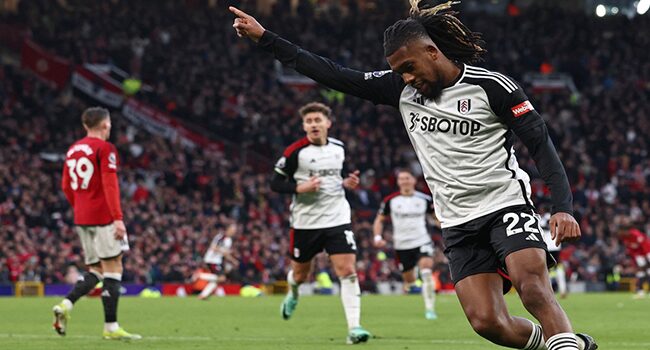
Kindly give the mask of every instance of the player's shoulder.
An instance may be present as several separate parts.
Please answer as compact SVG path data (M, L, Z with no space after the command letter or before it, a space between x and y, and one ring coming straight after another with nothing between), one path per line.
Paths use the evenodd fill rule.
M415 191L414 195L416 196L414 197L420 198L427 201L431 202L432 201L432 197L431 196L419 191Z
M631 228L629 231L632 236L633 236L635 240L639 240L640 241L648 239L648 237L643 233L639 230L635 228Z
M344 148L345 146L344 142L338 139L332 137L328 137L328 142L334 145L339 146Z
M85 153L85 156L91 156L98 153L100 149L104 147L105 141L95 138L85 137L77 140L68 147L67 154L67 158L79 152Z
M383 199L383 203L388 203L393 199L399 196L400 196L401 192L400 194L399 190L388 195Z
M465 64L462 80L463 83L481 86L488 94L492 94L497 93L501 94L505 93L509 94L519 89L519 86L515 80L508 76L499 72L493 71L480 67Z
M307 137L304 137L294 142L287 147L285 149L283 153L283 157L287 158L294 154L295 154L302 149L310 145L310 143Z

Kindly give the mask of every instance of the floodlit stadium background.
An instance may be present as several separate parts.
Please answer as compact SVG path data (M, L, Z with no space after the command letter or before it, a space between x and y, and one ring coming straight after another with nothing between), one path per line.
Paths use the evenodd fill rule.
M282 292L287 266L288 233L287 216L289 199L269 191L272 164L289 143L302 136L297 108L313 99L333 106L335 118L333 135L347 143L348 167L362 170L362 186L349 194L359 249L358 271L363 291L371 293L398 293L400 276L390 248L383 254L372 247L371 222L382 198L395 189L395 169L405 166L421 173L397 112L323 88L283 68L249 42L236 37L226 5L233 4L250 11L266 27L315 52L350 67L370 71L387 69L381 46L384 27L406 14L406 1L216 1L94 1L0 0L0 269L0 295L64 295L82 267L80 244L72 229L72 213L59 187L63 152L83 132L78 119L83 108L97 104L110 108L115 126L111 141L117 145L123 165L120 175L124 211L132 248L124 259L125 294L136 295L149 286L171 296L191 292L190 278L212 237L232 220L239 224L235 247L239 265L232 264L221 294L238 294L242 285L259 285L266 293ZM523 84L533 103L546 120L572 186L576 216L584 234L578 243L565 245L561 256L569 270L571 292L629 290L634 286L633 264L615 235L614 216L627 215L642 232L650 234L650 141L650 64L647 59L650 40L649 1L462 1L459 15L470 28L483 33L489 52L482 66L508 74ZM524 147L516 146L520 164L531 176L535 202L541 206L548 202L548 193ZM439 248L435 260L442 289L451 290L445 258ZM320 256L315 273L332 274L326 258ZM430 229L440 249L440 229Z

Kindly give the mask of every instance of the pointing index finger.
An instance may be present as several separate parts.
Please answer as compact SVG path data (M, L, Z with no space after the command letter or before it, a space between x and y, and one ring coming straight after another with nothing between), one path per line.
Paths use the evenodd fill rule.
M231 6L230 5L229 10L237 16L243 18L249 18L250 16L243 11L233 6Z

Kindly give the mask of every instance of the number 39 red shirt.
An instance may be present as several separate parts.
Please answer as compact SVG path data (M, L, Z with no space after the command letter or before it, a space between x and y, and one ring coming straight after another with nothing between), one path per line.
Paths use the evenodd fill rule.
M86 137L77 141L68 149L63 167L62 188L68 200L74 209L74 221L76 225L107 225L116 220L122 220L122 214L119 195L119 187L117 178L118 158L115 146L108 142L94 137Z

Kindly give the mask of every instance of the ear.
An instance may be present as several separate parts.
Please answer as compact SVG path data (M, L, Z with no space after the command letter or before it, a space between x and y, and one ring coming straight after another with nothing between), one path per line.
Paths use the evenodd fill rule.
M326 123L327 129L329 129L331 127L332 123L331 119L327 118L327 122Z
M425 49L426 53L434 60L437 60L440 52L436 46L434 45L427 45Z

